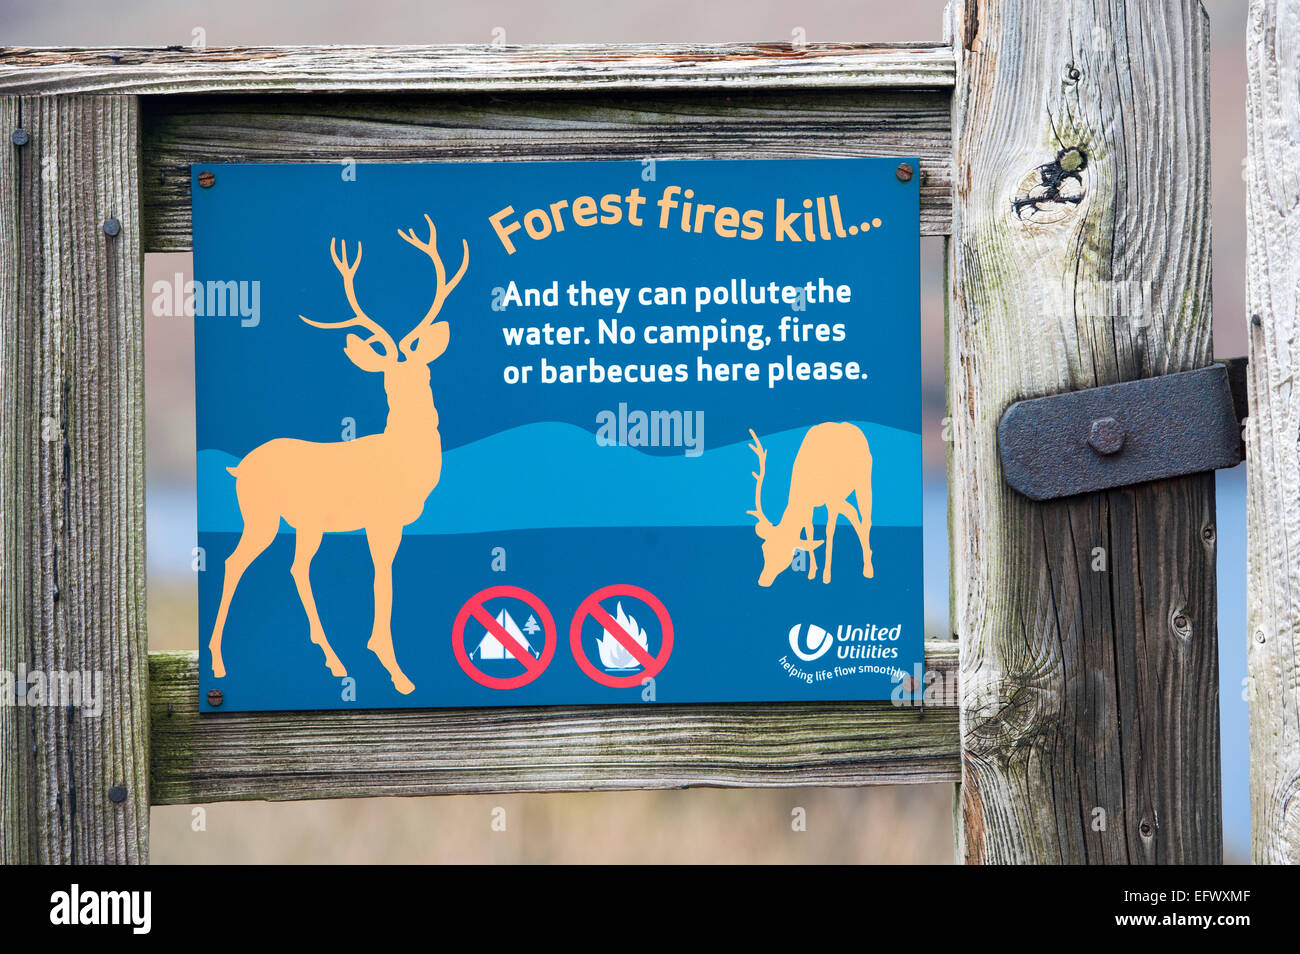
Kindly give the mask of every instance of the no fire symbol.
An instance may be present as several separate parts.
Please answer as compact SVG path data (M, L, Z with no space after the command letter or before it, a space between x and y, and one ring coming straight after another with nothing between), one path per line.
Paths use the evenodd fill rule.
M671 619L664 604L648 590L629 584L616 584L599 589L584 600L574 615L570 632L571 649L578 666L594 681L613 688L627 688L641 685L644 680L655 677L667 663L673 646L673 629ZM631 608L635 599L649 608L660 625L661 635L658 651L653 653L649 649L649 632L637 622L634 613L624 612L624 600ZM600 666L596 666L588 656L583 641L584 624L590 617L600 628L600 638L596 645ZM603 601L614 603L612 615ZM631 671L625 675L612 675L610 670L620 672Z

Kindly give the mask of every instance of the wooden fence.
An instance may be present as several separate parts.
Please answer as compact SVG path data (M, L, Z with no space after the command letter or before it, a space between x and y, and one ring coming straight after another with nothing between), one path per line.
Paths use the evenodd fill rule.
M1038 504L1017 495L1002 480L994 428L1009 402L1199 367L1211 362L1207 21L1196 0L957 0L949 10L946 42L905 45L35 50L0 50L0 129L15 135L0 155L0 670L101 670L106 677L104 718L85 721L57 708L0 707L0 861L144 862L150 805L232 799L724 786L788 786L944 782L959 784L958 856L972 862L1217 862L1221 855L1213 475L1202 474ZM952 618L956 639L926 645L935 684L924 711L881 704L740 705L198 715L196 654L146 651L142 429L143 253L190 249L189 165L198 161L687 158L914 155L921 159L921 231L947 243ZM1252 167L1253 261L1252 398L1263 413L1250 432L1252 544L1252 685L1258 858L1300 860L1296 625L1300 612L1288 554L1300 536L1291 343L1297 313L1296 3L1260 0L1252 16ZM1081 161L1078 198L1018 211L1015 203L1064 149ZM1134 284L1150 288L1139 321L1121 299ZM1078 307L1098 289L1110 299L1103 309Z
M1248 556L1248 687L1250 722L1253 857L1256 863L1300 863L1300 553L1300 393L1293 385L1300 363L1295 341L1300 328L1300 4L1293 0L1255 0L1250 9L1247 48L1249 70L1247 179L1250 382L1250 426L1246 429L1249 475L1247 508Z

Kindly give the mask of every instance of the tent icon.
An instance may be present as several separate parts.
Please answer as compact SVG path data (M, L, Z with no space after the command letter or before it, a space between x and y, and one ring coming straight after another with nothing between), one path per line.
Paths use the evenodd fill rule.
M506 649L492 632L488 630L475 648L469 656L481 660L492 660L515 659L514 655ZM503 609L496 614L495 620L505 631L510 636L529 653L536 658L540 656L539 652L530 642L507 610Z

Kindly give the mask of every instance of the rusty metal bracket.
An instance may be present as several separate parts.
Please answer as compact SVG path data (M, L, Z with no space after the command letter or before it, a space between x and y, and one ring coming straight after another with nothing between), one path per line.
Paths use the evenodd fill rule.
M1236 358L1200 369L1016 402L1006 410L997 428L998 445L1005 478L1010 486L1031 499L1041 501L1233 466L1244 458L1241 423L1246 414L1245 385L1246 358Z

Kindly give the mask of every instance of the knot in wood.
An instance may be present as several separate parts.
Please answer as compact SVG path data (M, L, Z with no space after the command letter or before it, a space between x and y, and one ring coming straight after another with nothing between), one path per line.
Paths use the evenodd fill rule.
M986 677L979 686L966 691L964 703L969 726L966 743L967 754L981 759L1005 762L1015 757L1027 747L1039 747L1054 735L1059 726L1059 715L1055 693L1049 689L1032 683L1028 674L1021 674L1019 678L1010 675Z
M1066 176L1075 176L1087 166L1087 158L1085 153L1076 146L1061 150L1058 154L1057 165Z
M1261 857L1256 860L1272 864L1294 863L1300 855L1300 773L1281 774L1269 791L1264 794L1266 802L1264 811L1269 820L1267 827L1270 836L1265 844L1259 846L1258 851Z
M1058 221L1081 203L1085 193L1082 175L1088 164L1088 156L1078 145L1060 149L1053 161L1039 166L1022 180L1017 196L1011 203L1017 219L1043 223Z

